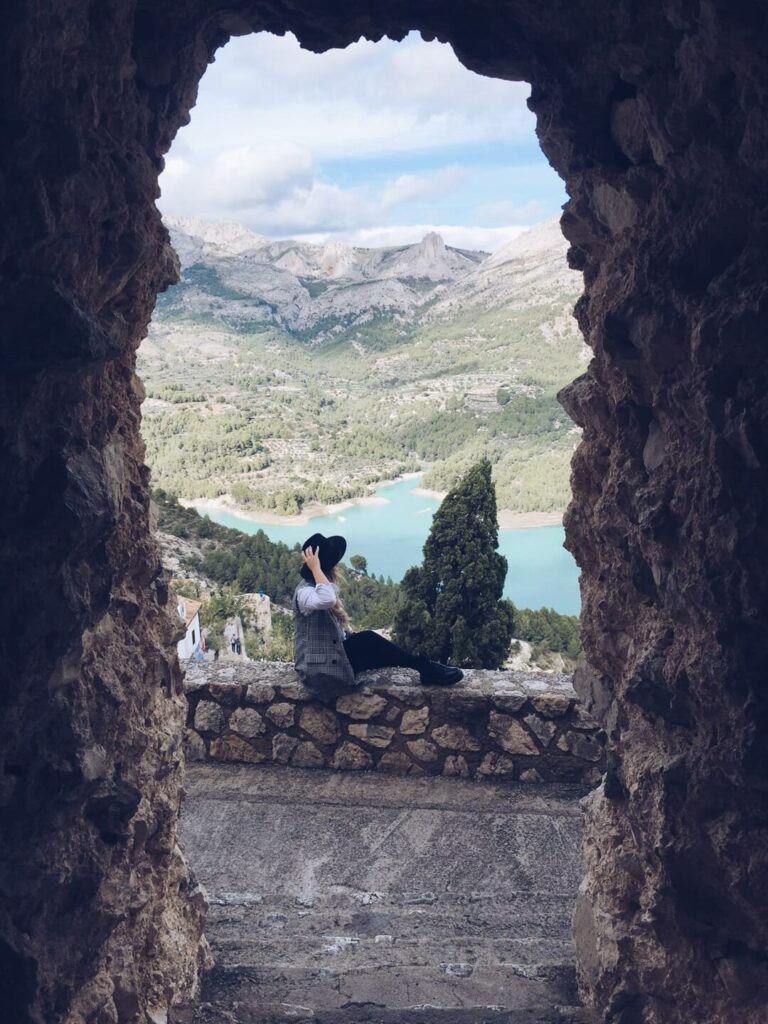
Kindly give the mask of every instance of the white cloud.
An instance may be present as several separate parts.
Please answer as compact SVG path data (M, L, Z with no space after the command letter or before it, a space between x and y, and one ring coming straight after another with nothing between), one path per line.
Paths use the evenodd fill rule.
M264 144L260 147L249 145L225 149L211 160L196 165L186 158L169 158L161 182L165 209L171 204L180 209L202 211L214 209L242 210L265 203L278 201L298 188L311 186L316 173L313 155L306 148L290 142Z
M264 33L231 40L220 53L202 81L198 103L191 113L191 124L179 134L196 137L208 152L231 145L233 138L250 145L298 138L320 159L418 151L437 146L530 139L535 122L525 103L529 90L528 84L504 82L472 74L459 63L449 46L437 42L425 43L413 34L402 43L360 41L342 50L332 50L320 55L301 49L294 36L279 37Z
M355 229L361 223L366 223L377 216L376 208L364 190L343 188L315 180L309 188L297 189L274 205L250 210L251 218L256 218L260 224L259 231L273 237L283 237L315 231L336 232Z
M183 159L182 157L168 156L165 161L165 167L162 178L163 182L167 186L179 181L194 170L194 165L191 161Z
M428 230L439 230L453 246L494 249L521 231L522 227L554 213L551 195L545 204L529 198L541 194L541 183L548 173L533 138L533 118L526 106L527 85L484 78L464 69L446 44L425 43L413 34L402 43L364 41L319 55L301 49L293 36L281 38L264 33L230 41L204 77L190 125L179 133L161 179L160 207L165 213L237 222L271 238L302 237L343 240L366 245L403 244L419 240ZM517 162L494 161L493 152L507 143L521 153ZM467 153L469 168L457 165ZM445 153L446 165L440 167L439 154ZM367 183L363 175L368 168L373 176Z
M231 207L261 203L278 200L287 193L298 187L307 187L312 183L315 172L314 160L311 151L292 142L278 142L258 146L248 145L223 151L214 159L210 172L209 187L215 189Z
M169 182L164 176L161 209L167 213L201 217L210 221L235 218L254 232L279 240L291 237L320 242L336 240L364 246L402 245L420 241L427 232L435 230L455 247L493 251L547 215L540 203L533 201L519 206L508 202L482 204L475 209L472 223L465 225L421 221L413 224L387 223L389 215L400 206L444 195L466 184L469 176L463 169L450 167L418 175L402 175L383 184L382 188L358 187L343 188L308 175L310 165L298 154L284 162L270 151L262 164L251 151L230 150L201 169L174 166ZM489 220L496 222L493 226L482 225Z
M510 225L492 228L469 225L425 224L390 225L377 228L360 228L356 230L336 233L332 232L307 233L297 236L303 240L323 244L336 240L363 247L378 247L404 245L419 242L428 232L436 232L441 235L447 244L457 248L493 252L526 231L532 225Z
M431 174L411 174L401 175L386 186L382 191L381 200L384 207L389 208L418 200L428 200L451 193L468 181L469 175L467 171L458 167L448 167Z

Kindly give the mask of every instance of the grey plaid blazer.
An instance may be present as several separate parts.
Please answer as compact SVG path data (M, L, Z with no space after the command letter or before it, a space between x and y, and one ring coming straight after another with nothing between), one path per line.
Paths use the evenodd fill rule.
M302 580L295 590L292 603L295 629L295 668L302 681L319 699L329 701L339 695L353 691L358 688L352 667L346 655L336 622L331 612L327 610L317 610L305 615L299 610L297 594L300 589L311 586L308 582Z

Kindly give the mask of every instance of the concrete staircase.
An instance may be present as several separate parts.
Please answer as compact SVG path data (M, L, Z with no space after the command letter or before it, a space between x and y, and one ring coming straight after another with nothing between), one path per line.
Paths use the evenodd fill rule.
M439 1024L563 1024L589 1019L577 1004L570 930L572 906L580 875L578 789L569 786L539 785L252 766L197 765L189 768L182 837L189 861L212 901L206 931L217 964L206 977L199 1006L178 1012L173 1020L198 1024L263 1024L274 1021L315 1021L324 1024Z

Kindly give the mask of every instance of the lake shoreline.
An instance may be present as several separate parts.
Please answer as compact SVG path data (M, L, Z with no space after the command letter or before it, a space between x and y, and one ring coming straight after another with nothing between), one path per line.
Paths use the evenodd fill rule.
M181 506L195 509L203 514L208 511L228 513L258 525L292 527L307 526L312 519L336 514L356 506L367 507L388 504L388 499L374 493L330 505L313 504L305 506L301 513L293 515L280 515L266 510L250 511L244 509L226 496L214 499L179 499ZM528 512L500 509L498 513L499 529L504 530L529 529L562 525L562 512ZM413 471L387 481L382 481L373 486L379 488L422 476L421 472ZM441 501L448 493L415 486L413 493Z
M228 513L258 525L273 526L307 526L312 519L335 514L355 506L370 506L386 504L387 500L376 495L370 495L332 505L307 505L302 513L294 515L280 515L267 511L248 511L234 503L221 498L215 499L178 499L181 505L188 508L194 508L202 514L209 510Z

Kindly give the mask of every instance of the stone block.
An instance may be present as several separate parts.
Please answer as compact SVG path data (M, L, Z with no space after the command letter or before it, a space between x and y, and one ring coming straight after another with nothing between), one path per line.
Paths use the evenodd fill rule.
M294 724L295 718L295 706L285 702L281 702L269 706L265 713L267 718L280 728L289 728Z
M523 720L539 740L543 747L547 747L557 731L557 726L552 720L544 718L536 714L527 714Z
M208 684L207 689L211 699L222 705L233 707L238 705L242 696L243 688L241 685L235 683L219 682L212 682Z
M556 746L562 750L568 752L581 759L593 762L600 760L603 753L603 747L594 736L585 735L583 732L569 731L559 738Z
M560 717L566 714L574 702L575 698L566 694L550 692L540 694L532 695L530 699L534 709L542 714L546 717Z
M340 734L339 724L336 715L329 709L310 706L304 706L300 712L299 723L300 728L322 744L334 744L338 741Z
M246 738L252 739L266 732L266 726L260 713L254 709L250 708L239 708L231 715L229 724L230 730Z
M423 738L407 742L406 746L409 752L419 761L426 763L435 763L439 758L439 750L435 745Z
M211 733L218 735L223 731L226 725L226 717L222 707L218 704L211 701L203 700L198 703L195 713L194 720L194 726L197 731Z
M315 744L308 741L299 743L291 758L290 763L297 767L311 768L312 767L322 767L325 763L325 759L322 753Z
M432 709L432 718L436 718L463 721L475 717L487 707L487 698L481 692L463 691L451 687L438 689L430 695L430 702Z
M391 724L397 721L401 713L401 709L395 705L391 705L387 710L382 717L383 717L386 722Z
M408 774L409 770L413 767L413 763L406 753L399 751L391 751L384 754L377 765L377 770L394 774Z
M526 730L524 725L518 719L491 711L488 731L490 736L498 742L505 751L515 754L528 755L537 755L539 751L532 736Z
M393 728L381 725L377 725L368 723L354 723L349 726L349 734L371 746L380 748L384 748L390 745L395 731Z
M483 760L477 771L480 776L511 777L515 776L515 764L513 759L505 755L495 752L486 755Z
M344 742L335 753L331 764L333 768L343 770L364 770L370 768L373 763L371 756L365 750L353 743L349 742Z
M415 685L410 687L399 687L393 691L394 695L403 703L410 706L417 707L423 704L426 696L424 689Z
M191 762L200 761L204 761L207 757L207 751L205 743L203 739L195 730L187 729L184 734L184 751L186 759Z
M465 758L460 754L456 756L451 755L446 758L442 774L446 776L468 777L470 773L469 767Z
M509 692L498 692L494 693L491 699L494 706L499 710L508 713L514 713L520 710L524 705L528 699L527 694L517 691L511 691Z
M355 693L339 697L336 702L336 709L339 713L358 720L370 720L383 711L388 702L384 697L375 694Z
M403 735L418 735L423 733L429 723L430 715L429 707L425 706L418 709L410 709L405 711L402 718L399 730Z
M296 677L295 681L287 683L281 683L277 689L277 697L291 700L295 700L306 701L314 699L314 694L302 684L300 680Z
M481 745L464 726L447 724L434 729L431 734L431 739L440 746L454 751L481 751Z
M569 724L571 728L589 731L598 729L599 725L597 721L587 713L583 706L577 703L573 709Z
M222 737L211 740L210 751L211 758L220 761L255 763L266 761L266 756L253 748L246 740L232 733L228 733Z
M245 699L246 703L257 704L268 703L275 699L275 688L265 683L255 682L249 685L246 692Z
M543 782L544 780L537 770L533 768L528 768L521 772L519 778L521 781L528 782Z
M299 743L298 738L279 733L274 736L272 742L272 756L274 761L281 764L288 764L293 753Z

